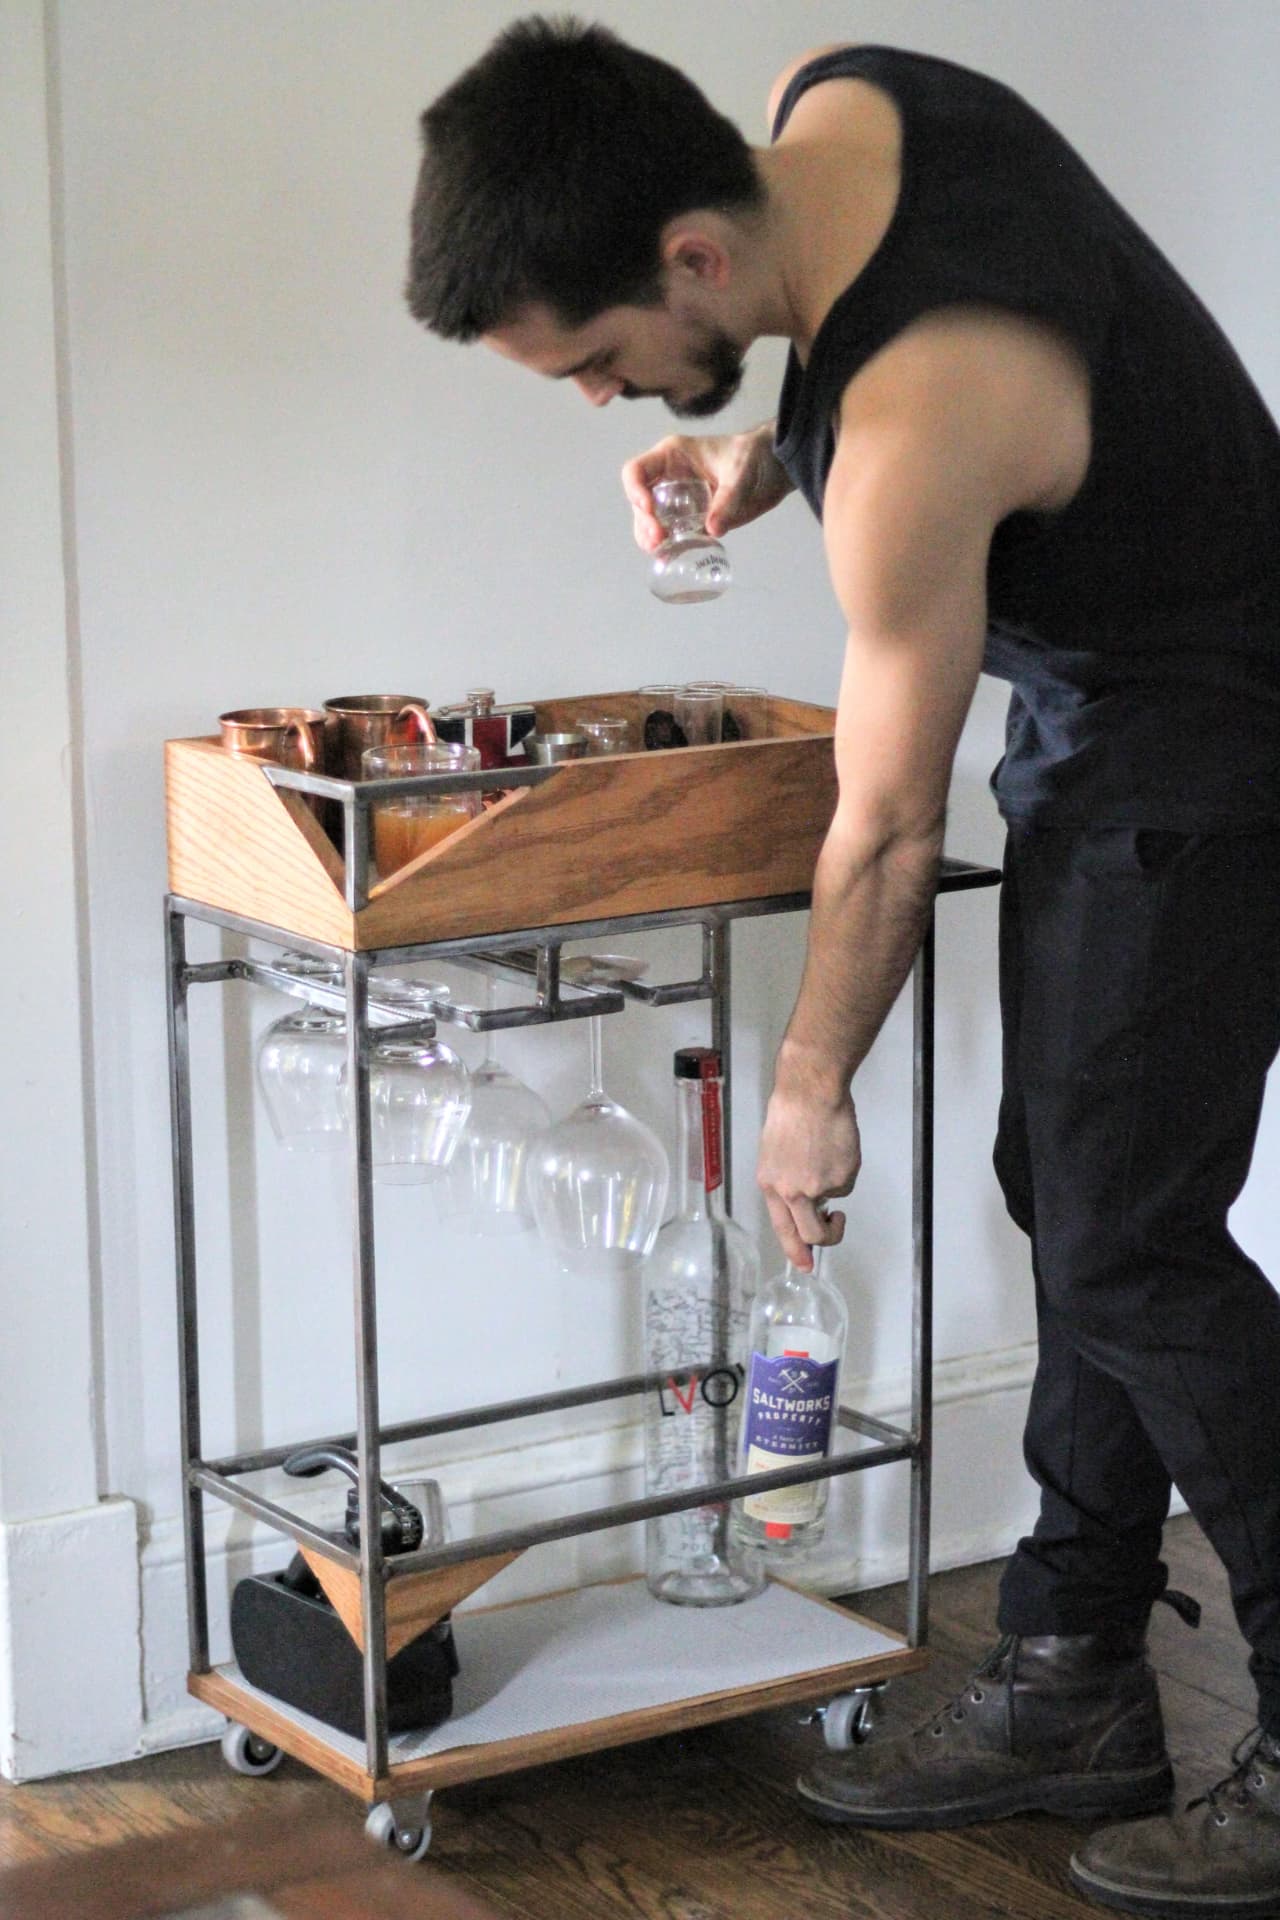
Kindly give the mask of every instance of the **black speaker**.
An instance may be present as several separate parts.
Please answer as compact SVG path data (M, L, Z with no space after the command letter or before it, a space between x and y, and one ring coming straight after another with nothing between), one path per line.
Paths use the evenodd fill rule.
M246 1681L290 1705L360 1740L365 1734L361 1653L323 1592L302 1590L288 1581L294 1567L285 1571L242 1578L232 1592L231 1635L234 1656ZM459 1667L448 1617L435 1623L393 1656L387 1666L388 1731L394 1733L435 1728L452 1713L452 1681Z

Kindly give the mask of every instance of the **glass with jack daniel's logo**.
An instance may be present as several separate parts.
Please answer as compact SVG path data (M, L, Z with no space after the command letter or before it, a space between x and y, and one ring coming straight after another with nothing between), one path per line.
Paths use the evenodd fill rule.
M658 1377L646 1396L645 1451L647 1496L675 1493L730 1479L735 1473L750 1312L759 1277L758 1255L750 1237L725 1213L723 1195L722 1066L716 1050L692 1046L676 1052L674 1064L678 1136L676 1211L661 1230L645 1266L645 1330L647 1370ZM729 1502L700 1504L646 1521L646 1581L654 1597L676 1604L706 1606L730 1604L758 1594L764 1583L763 1557L732 1530Z

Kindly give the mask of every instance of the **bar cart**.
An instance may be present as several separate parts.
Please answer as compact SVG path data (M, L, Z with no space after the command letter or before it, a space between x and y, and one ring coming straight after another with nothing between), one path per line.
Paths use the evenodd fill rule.
M723 1056L729 1132L731 929L735 919L803 910L835 797L831 709L771 697L765 738L502 770L503 799L386 880L372 879L370 808L387 795L494 785L492 771L360 784L233 755L211 739L172 741L166 746L170 886L166 914L190 1693L228 1716L224 1755L239 1772L267 1773L289 1752L364 1801L370 1838L417 1858L427 1850L435 1788L785 1704L823 1702L827 1743L847 1746L867 1732L874 1695L892 1675L925 1663L930 1469L934 937L931 925L914 967L912 1405L907 1428L843 1406L841 1444L826 1461L752 1477L752 1492L904 1461L910 1464L908 1618L905 1638L778 1581L743 1608L679 1609L650 1600L640 1579L459 1613L475 1698L429 1737L388 1732L388 1660L521 1554L542 1544L740 1496L746 1479L600 1506L392 1556L384 1554L377 1498L383 1449L541 1414L634 1398L662 1384L644 1373L388 1426L380 1422L370 1108L370 1035L389 1024L423 1032L423 1012L379 995L378 967L440 959L525 986L521 1004L496 1009L433 1002L430 1015L480 1031L616 1014L632 1004L708 1003L712 1044ZM201 1435L188 996L196 986L251 982L339 1009L345 1014L350 1178L353 1202L355 1417L351 1431L208 1460ZM300 1550L361 1653L364 1740L353 1739L250 1685L233 1665L210 1664L204 1525L207 1496L268 1524ZM359 1550L242 1483L306 1447L352 1447L358 1473ZM587 985L561 975L561 947L679 925L701 929L701 969L696 979ZM187 960L186 921L202 921L265 946L340 963L341 983L305 982L275 959ZM643 719L638 694L537 702L538 728L559 731L591 708ZM940 893L996 885L994 869L948 858ZM341 829L333 839L320 822L325 806ZM735 1615L732 1633L712 1616Z

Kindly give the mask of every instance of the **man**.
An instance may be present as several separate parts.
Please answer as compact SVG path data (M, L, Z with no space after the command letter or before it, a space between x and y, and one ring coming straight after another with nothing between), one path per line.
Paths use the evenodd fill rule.
M533 19L516 24L426 112L408 299L426 325L577 385L592 403L657 394L683 417L706 415L733 395L749 344L770 333L792 343L777 421L743 436L668 439L623 470L641 546L658 542L649 486L670 471L713 481L712 532L745 524L798 486L821 519L832 582L849 626L835 738L840 800L816 870L806 972L776 1067L757 1175L783 1248L800 1264L843 1229L824 1203L851 1190L860 1160L850 1084L909 970L932 900L953 753L981 669L1013 683L1006 751L992 783L1009 831L1000 938L1005 1079L995 1163L1011 1213L1031 1238L1041 1340L1025 1452L1042 1492L1040 1518L1003 1575L999 1644L962 1696L918 1734L817 1763L800 1788L819 1816L879 1826L950 1825L1035 1808L1074 1814L1151 1815L1173 1787L1144 1632L1167 1577L1158 1552L1173 1479L1224 1561L1259 1692L1259 1727L1221 1786L1185 1813L1102 1829L1073 1860L1073 1879L1092 1898L1139 1913L1264 1914L1280 1904L1280 1301L1225 1226L1248 1169L1266 1075L1280 1032L1280 437L1229 344L1174 271L1059 136L1008 89L945 62L885 49L827 48L785 70L771 97L772 145L753 151L682 75L595 28Z

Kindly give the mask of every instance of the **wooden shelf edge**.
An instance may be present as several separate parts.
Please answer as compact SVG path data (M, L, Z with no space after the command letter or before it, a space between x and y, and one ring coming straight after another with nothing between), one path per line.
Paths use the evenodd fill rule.
M371 1805L376 1796L373 1778L368 1771L335 1747L298 1726L284 1709L275 1708L270 1702L215 1671L188 1674L188 1693L270 1742Z
M904 1646L855 1661L677 1701L512 1739L457 1748L391 1765L388 1781L378 1783L385 1791L405 1792L465 1783L776 1708L823 1698L926 1666L929 1651Z
M463 1746L391 1765L387 1775L376 1779L336 1747L298 1726L286 1712L218 1672L188 1675L188 1689L193 1696L244 1725L367 1803L388 1795L465 1783L788 1705L817 1700L921 1668L928 1663L928 1650L901 1645L858 1660L645 1708L507 1740Z

